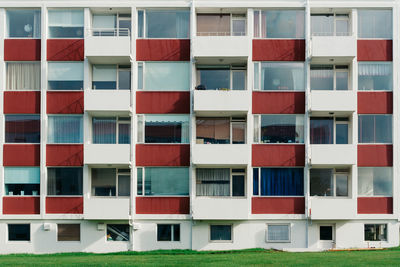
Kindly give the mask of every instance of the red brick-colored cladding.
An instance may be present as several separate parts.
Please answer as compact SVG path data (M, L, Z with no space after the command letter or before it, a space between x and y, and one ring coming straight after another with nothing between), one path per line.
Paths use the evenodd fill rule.
M41 61L41 39L4 39L4 61Z
M186 39L141 39L136 41L136 60L139 61L190 61L190 40Z
M179 114L190 113L190 92L137 92L136 97L136 112L139 114L161 114L170 113Z
M84 39L48 39L47 42L47 61L84 61Z
M357 165L360 167L378 167L393 166L393 145L374 145L358 144L358 160Z
M81 91L77 92L47 92L47 114L84 114L84 93Z
M40 166L40 144L4 144L3 149L3 166Z
M83 197L46 197L46 213L51 214L83 214Z
M297 166L305 166L305 145L297 145L281 144L283 145L275 144L252 144L252 166L256 167L261 166L265 167L268 166L288 166L292 167Z
M21 92L13 91L4 91L4 114L40 114L40 96L41 96L39 91L25 91Z
M392 54L392 50L393 44L392 40L357 40L357 61L392 61L393 57Z
M40 214L40 197L18 197L12 196L14 197L3 197L3 214Z
M252 214L305 214L305 197L252 197Z
M139 166L190 166L190 145L186 144L159 145L149 144L140 144L136 146L136 165Z
M253 39L252 61L305 61L305 40L275 39Z
M305 92L252 92L252 113L255 114L305 114Z
M393 92L358 92L357 95L358 99L357 100L358 104L357 105L357 109L358 114L393 114Z
M358 197L357 202L357 213L360 214L392 214L393 212L393 198L391 197Z
M83 145L79 144L75 145L70 144L66 145L48 144L46 147L46 166L83 166Z
M190 198L188 197L136 197L136 213L139 214L189 214Z

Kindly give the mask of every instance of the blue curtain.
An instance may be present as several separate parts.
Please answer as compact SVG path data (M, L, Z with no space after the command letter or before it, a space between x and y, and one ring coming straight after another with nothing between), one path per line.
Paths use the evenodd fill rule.
M261 196L304 196L304 187L303 168L261 168Z

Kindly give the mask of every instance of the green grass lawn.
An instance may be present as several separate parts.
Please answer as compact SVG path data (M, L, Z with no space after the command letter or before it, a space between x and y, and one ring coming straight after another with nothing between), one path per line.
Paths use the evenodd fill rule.
M393 248L393 249L370 251L348 251L295 253L274 251L257 249L237 251L213 252L177 251L128 252L120 253L102 254L80 253L53 254L45 255L30 255L24 254L4 255L0 256L0 266L77 266L184 266L226 266L230 267L237 266L400 266L400 248Z

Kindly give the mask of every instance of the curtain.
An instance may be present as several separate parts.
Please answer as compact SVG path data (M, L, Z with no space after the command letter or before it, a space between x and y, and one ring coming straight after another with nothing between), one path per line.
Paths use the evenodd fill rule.
M34 15L33 32L33 38L37 38L40 39L41 37L41 14L40 10L36 10L38 11L34 11Z
M205 118L198 118L196 121L196 137L199 143L218 144L230 144L230 119L218 118L213 119Z
M40 143L40 115L5 115L5 143Z
M265 62L261 64L261 90L287 90L304 91L305 87L304 76L305 78L305 69L303 63L265 63Z
M304 187L303 168L261 168L261 177L260 181L261 193L262 196L304 196Z
M49 26L75 27L79 26L83 27L84 25L84 16L83 9L61 9L59 10L49 10L48 13L48 22Z
M5 167L4 170L4 183L7 184L40 184L40 168L38 167Z
M93 143L96 144L116 144L116 118L93 118Z
M260 11L254 11L254 33L253 31L254 35L254 38L259 38L260 36Z
M312 14L311 17L311 33L312 35L321 36L332 36L334 33L334 15L332 14Z
M83 143L83 116L80 115L76 116L59 116L49 115L48 120L48 143Z
M175 167L149 167L145 169L145 195L189 195L189 168Z
M230 14L197 14L197 36L229 36L231 32L230 25L231 22L230 18Z
M8 62L6 66L7 67L6 74L6 90L40 90L41 73L41 69L40 62L18 63L14 63Z
M230 168L217 168L213 169L203 168L197 168L196 171L196 196L230 196Z
M146 62L145 67L145 77L144 82L145 90L168 91L188 91L190 87L190 71L191 71L189 62Z
M267 33L267 13L266 11L262 11L261 14L261 37L264 38L271 37L267 35L269 35L269 33Z
M333 90L334 83L333 78L334 80L334 70L332 65L313 65L312 67L311 65L310 78L310 84L311 90Z
M333 118L328 118L323 117L319 118L311 118L310 121L310 143L313 144L333 144Z
M358 65L358 75L361 76L387 76L391 75L392 71L392 63L389 62L385 63L369 63L359 62Z
M189 11L176 11L176 38L189 38L189 27L190 23L189 20L190 14L189 16Z
M359 137L359 143L392 143L392 115L359 115L358 119Z
M102 29L102 30L106 29L108 30L117 28L116 27L116 15L93 15L93 22L92 24L94 29Z
M373 38L392 39L392 10L358 10L358 37L363 38Z
M130 140L131 136L130 131L130 123L119 123L118 126L118 143L121 144L130 144Z
M268 241L288 241L290 240L289 235L289 225L268 225Z

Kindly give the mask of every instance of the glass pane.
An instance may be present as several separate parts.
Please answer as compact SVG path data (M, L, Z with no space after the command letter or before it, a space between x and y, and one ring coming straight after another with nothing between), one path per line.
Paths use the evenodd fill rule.
M232 22L232 32L233 36L245 36L246 34L246 20L244 19L239 19L241 20L235 19Z
M30 241L30 224L8 224L8 241Z
M358 62L358 90L375 90L379 91L382 90L391 91L393 82L392 71L392 62L382 62L378 63L368 62Z
M336 90L348 90L348 72L340 71L341 72L336 72Z
M118 81L119 89L124 90L130 90L131 88L131 71L123 70L119 70L118 75Z
M333 144L333 122L334 122L333 118L329 118L323 117L319 118L313 117L311 118L310 119L310 143L313 144Z
M348 36L349 34L349 20L341 19L340 20L336 20L336 35L339 36Z
M118 196L130 196L130 175L118 175Z
M392 167L358 167L358 196L392 196L393 192L392 186L393 184L393 172Z
M40 194L40 167L5 167L4 170L5 195L31 195L36 196Z
M137 168L137 195L142 195L143 193L143 168Z
M261 63L261 90L286 90L305 91L305 84L304 80L305 74L304 63L269 63Z
M82 191L83 169L82 167L70 167L66 168L48 168L47 171L48 172L47 191L48 195L82 195Z
M128 241L130 240L129 235L129 230L130 228L128 224L107 224L107 241Z
M143 10L139 10L138 13L138 38L142 38L144 37L143 33L144 29L144 12Z
M245 90L246 86L246 71L233 71L232 74L232 89L235 90Z
M7 19L8 33L8 37L13 38L41 38L41 15L40 10L26 10L21 9L17 10L7 10Z
M190 12L185 10L146 10L146 38L189 38L189 20Z
M337 174L336 177L336 196L348 196L348 175L342 174Z
M149 167L145 169L145 195L189 195L189 168L171 167Z
M262 21L261 30L267 38L304 38L304 29L305 19L304 10L270 10L262 12Z
M57 241L80 241L80 224L57 224Z
M358 38L379 38L392 39L392 10L358 10Z
M120 18L119 23L119 36L130 36L131 32L131 20L123 19L121 20Z
M173 241L180 241L180 225L178 224L174 224L172 225L173 229Z
M290 241L289 232L289 225L268 225L268 236L267 240L270 241Z
M185 91L189 90L190 86L190 72L191 70L189 62L146 62L145 69L145 73L144 82L145 90L168 91Z
M336 124L336 144L348 144L348 124Z
M91 183L92 187L92 196L116 196L116 169L100 168L93 168L92 171L92 179Z
M115 144L116 142L116 118L93 118L93 143L96 144Z
M367 241L387 241L387 225L385 224L365 224L364 227L364 240Z
M311 90L333 90L333 86L334 84L333 80L334 74L333 66L331 65L313 65L312 67L311 65L310 80L310 84Z
M260 82L259 78L260 68L259 70L260 63L254 63L254 85L253 83L254 90L259 90L260 88Z
M375 123L376 127L375 132L376 130L376 136L375 143L392 143L392 115L375 115Z
M230 144L230 119L220 118L196 118L196 144Z
M115 65L93 65L93 74L92 89L102 90L103 89L116 89L117 70L117 66Z
M157 241L172 241L172 225L168 224L169 225L159 224L157 226Z
M231 25L230 14L197 14L197 36L227 36L231 35L231 29L230 31Z
M311 169L310 172L310 195L313 196L333 196L333 170L331 169Z
M244 175L233 175L232 178L232 196L245 196L245 179Z
M196 168L196 196L230 196L230 169L226 168Z
M138 78L137 76L138 82L138 89L140 90L144 89L143 86L143 65L142 63L138 63Z
M119 123L118 126L118 143L121 144L130 144L131 135L130 134L130 127L131 129L130 123Z
M48 65L48 90L83 90L83 77L84 73L83 68L83 62L76 62L70 63L72 62L65 63L53 62L49 62Z
M230 225L211 225L210 228L210 240L214 241L223 240L228 241L232 240L231 236L232 226Z
M358 122L359 120L359 143L392 143L392 115L359 115Z
M220 89L230 89L230 71L229 69L217 70L219 69L215 69L213 70L199 70L200 74L200 85L206 86L205 87L205 89L213 89L211 90Z
M260 36L260 11L255 10L254 13L254 34L253 32L254 38L259 38Z
M145 122L145 143L189 143L189 117L186 115L146 115Z
M320 226L320 240L325 240L329 241L333 240L333 227L331 226Z
M304 116L300 115L261 115L261 143L304 143Z
M66 9L62 10L49 10L48 13L49 38L83 38L84 36L83 32L84 28L84 15L82 9L77 9L71 10Z
M235 144L245 144L246 142L246 122L232 122L232 143Z
M311 17L311 33L312 35L321 36L332 36L334 32L334 15L332 14L312 14Z
M5 143L40 143L40 115L5 115Z

